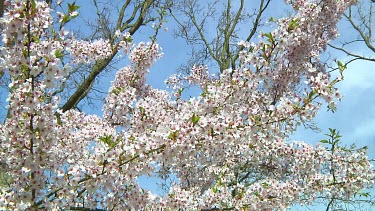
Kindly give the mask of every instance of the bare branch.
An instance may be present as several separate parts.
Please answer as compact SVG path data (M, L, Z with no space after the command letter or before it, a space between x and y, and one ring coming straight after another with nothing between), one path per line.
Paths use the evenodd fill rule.
M193 52L208 52L209 57L203 60L197 58L197 54L192 53L192 58L187 66L183 67L190 69L193 64L200 62L208 63L212 62L218 66L221 72L226 69L230 68L235 69L238 61L239 53L243 48L236 45L240 38L238 31L241 23L247 23L253 19L253 26L246 37L245 40L249 41L254 37L261 23L261 19L271 0L261 0L259 6L251 15L244 11L245 5L245 1L241 0L234 11L233 1L227 0L222 13L218 15L212 11L221 7L217 5L218 1L205 6L198 5L197 1L192 0L190 1L184 1L181 6L170 10L171 15L180 27L180 31L175 34L185 39L189 45L193 46ZM205 31L205 24L208 18L210 19L210 25L216 22L216 34L212 37L211 33ZM181 16L177 15L176 11L181 11ZM189 72L189 70L185 70L184 72ZM184 21L184 17L188 17Z
M328 44L328 46L337 50L339 50L345 53L350 56L357 58L355 59L359 59L375 62L375 58L371 58L367 57L352 53L349 51L343 48L338 47L331 44Z
M374 52L375 52L375 47L371 44L370 39L370 37L364 33L365 32L361 29L359 27L353 20L351 17L346 14L343 15L348 19L352 26L359 34L368 48Z
M96 78L112 61L118 51L117 46L119 44L114 44L115 41L112 35L109 34L110 42L114 45L112 49L112 54L107 58L96 62L92 68L90 73L85 80L81 83L77 89L69 98L65 104L61 108L64 112L68 110L76 107L81 100L85 98L93 85ZM123 31L127 30L132 36L140 27L153 19L149 19L145 20L147 13L148 13L153 2L152 0L147 0L139 5L140 11L136 20L133 24L124 24L120 30ZM125 2L122 8L126 7L120 13L119 19L123 20L124 13L126 8L127 2ZM126 21L130 22L135 18L132 16ZM94 0L94 4L97 2ZM137 12L134 13L137 14Z

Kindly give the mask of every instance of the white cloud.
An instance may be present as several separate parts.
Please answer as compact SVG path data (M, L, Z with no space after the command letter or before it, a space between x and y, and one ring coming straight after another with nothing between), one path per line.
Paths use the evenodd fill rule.
M362 122L354 128L352 133L350 136L350 138L354 141L369 140L367 139L375 137L375 118L372 118Z
M315 143L326 137L322 134L328 133L328 128L334 128L340 131L343 143L349 145L355 142L357 146L362 146L366 145L375 153L375 99L374 95L375 91L375 69L371 68L375 65L371 62L361 61L356 61L349 65L348 69L344 72L345 76L345 80L339 83L338 86L339 90L344 96L341 102L338 103L338 111L334 113L327 112L324 106L321 109L315 121L322 132L321 134L314 133L310 130L306 130L301 127L293 137L294 139L303 140Z
M348 69L344 71L344 81L342 81L339 85L340 90L344 94L354 92L358 93L359 92L370 89L375 89L375 71L373 62L363 61L358 60L348 65Z

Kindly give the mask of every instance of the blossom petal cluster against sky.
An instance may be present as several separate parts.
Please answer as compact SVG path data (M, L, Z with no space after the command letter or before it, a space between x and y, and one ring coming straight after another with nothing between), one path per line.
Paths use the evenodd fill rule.
M314 121L321 132L312 131L301 126L291 139L304 141L315 144L321 140L326 138L325 134L329 132L328 128L334 128L340 131L343 143L349 145L355 143L358 147L365 146L369 146L369 158L375 158L375 73L374 69L375 65L373 62L363 61L355 61L348 65L348 69L344 73L345 79L337 85L343 97L338 104L338 110L334 113L326 110L324 105ZM163 49L164 54L163 58L156 63L148 78L151 85L165 90L164 80L177 69L180 64L186 59L187 47L182 40L175 39L172 35L173 27L176 27L173 22L169 22L164 26L169 28L169 31L162 34L158 40L158 42ZM332 43L338 44L343 39L350 39L354 32L346 20L341 20L339 26L340 37ZM283 15L287 9L283 1L275 2L271 5L266 14L268 16L279 17ZM329 48L329 53L332 57L342 61L348 61L349 59L346 55ZM365 54L372 55L365 46L361 46L351 49L360 55ZM152 186L156 189L155 180L151 178L142 180L146 187ZM197 95L198 90L192 90L186 94L186 97ZM304 210L304 207L297 206L296 210ZM285 10L280 10L280 8L285 8ZM215 33L213 29L212 33Z
M343 136L342 141L348 144L355 143L359 146L367 145L370 149L369 152L371 157L375 157L375 99L374 95L375 91L375 70L374 72L375 63L367 61L356 61L349 64L347 69L344 74L345 79L337 85L343 97L338 104L338 110L334 113L327 111L323 107L315 120L316 126L321 129L321 133L317 133L301 126L293 138L308 141L315 144L325 137L324 133L328 133L328 128L336 128ZM176 71L176 70L187 58L187 47L183 41L173 37L173 28L177 26L173 22L169 22L164 25L170 30L167 32L163 32L157 41L163 49L164 54L163 58L156 62L148 78L149 82L155 87L165 89L164 80ZM271 3L267 11L266 16L281 17L287 10L287 6L281 1ZM339 30L340 36L332 43L337 43L344 38L350 38L355 33L350 27L349 23L343 19L339 25ZM349 61L348 57L341 53L330 48L328 50L332 57L342 61ZM351 49L360 55L367 53L371 55L366 46L362 46ZM195 96L199 90L193 89L189 93L185 93L186 97ZM212 33L216 33L213 29Z
M292 138L298 140L304 140L313 143L317 143L321 139L325 138L324 133L328 132L328 128L337 128L343 136L343 141L348 144L355 143L359 146L369 145L370 157L375 157L375 125L375 98L372 93L375 93L375 74L373 62L357 61L350 64L344 74L346 79L338 84L338 86L343 97L339 103L337 112L332 113L322 109L315 120L316 126L322 130L320 134L300 126L296 134ZM148 81L154 88L166 89L164 81L177 70L179 66L186 60L188 47L183 40L174 38L173 30L177 25L172 21L168 21L164 26L169 31L162 31L158 39L158 43L163 49L164 56L152 67L152 71L148 76ZM272 3L266 12L266 17L280 17L288 10L283 1L277 1ZM92 14L90 8L92 5L87 1L77 1L77 5L81 6L79 19L89 19ZM340 38L352 36L353 31L345 20L342 20L339 26ZM1 95L1 106L3 107L1 115L2 120L5 116L4 108L6 105L6 94L4 90ZM193 88L184 93L186 98L190 96L196 96L199 92L197 88ZM105 76L104 87L109 87L110 83L114 78L114 74ZM333 56L338 57L344 61L348 60L346 56L335 51L330 51ZM366 47L353 49L360 54L367 53ZM98 109L94 109L90 112L101 114L101 105L98 105ZM142 37L142 32L134 39L141 41L149 37ZM258 1L254 1L254 5L258 5ZM143 34L147 35L147 30L144 30ZM214 34L216 29L211 29ZM72 28L76 27L72 24Z
M280 169L287 169L285 172L293 182L286 181L284 186L279 190L299 193L299 189L303 186L302 178L306 178L306 184L316 185L313 190L336 195L351 194L363 187L360 181L358 186L353 187L351 179L357 176L365 184L370 181L364 177L373 173L369 164L364 172L360 171L361 168L347 167L353 164L347 159L359 159L358 165L363 166L360 161L367 161L357 154L351 158L344 153L336 158L333 143L331 153L322 146L313 147L305 143L284 143L284 138L299 140L314 144L325 138L323 134L328 132L328 128L335 128L341 132L345 144L355 143L359 146L369 145L370 151L370 157L374 157L375 116L374 101L372 94L375 89L373 78L372 63L358 61L350 64L345 72L345 80L338 85L344 98L338 105L338 112L332 113L321 109L318 116L314 121L321 132L317 133L301 126L291 138L287 134L294 132L294 120L287 117L295 115L303 121L314 116L316 106L311 102L316 94L320 95L322 99L331 103L334 96L339 96L331 85L336 82L330 83L323 71L314 75L318 67L312 65L318 58L314 56L319 54L319 49L324 48L330 37L335 35L334 30L324 28L331 22L335 23L337 19L334 13L327 12L326 7L316 11L310 9L308 3L300 9L301 19L284 19L279 22L280 29L269 35L269 45L244 43L246 55L240 58L239 70L234 71L224 70L222 75L217 80L213 77L212 84L207 82L210 77L204 66L195 66L192 70L192 74L185 77L189 84L202 87L205 91L202 95L187 102L182 102L179 97L180 87L178 78L170 78L177 104L170 104L167 92L154 89L145 84L146 80L155 88L166 89L164 82L171 74L175 73L177 67L187 59L186 51L187 47L181 40L173 39L172 32L163 32L158 39L158 43L164 50L165 55L151 70L151 74L146 78L148 68L155 60L161 56L158 51L159 47L153 43L139 43L132 51L129 58L131 66L123 68L119 64L119 71L115 74L108 73L102 77L102 87L105 91L112 84L103 108L104 114L104 119L94 116L86 116L78 111L69 111L63 114L61 127L55 119L54 109L58 106L58 99L54 97L48 107L38 106L40 110L46 109L46 115L41 117L27 112L38 99L43 99L41 94L44 90L54 86L53 80L47 73L45 81L35 89L33 79L13 81L9 86L15 90L11 92L9 109L13 114L1 129L10 132L4 134L4 146L11 146L8 151L3 150L1 155L9 160L15 157L11 164L17 168L19 164L18 160L24 159L17 150L23 146L27 149L28 139L19 138L20 143L13 143L12 140L18 140L11 128L23 127L25 123L26 131L31 133L30 137L34 137L34 131L41 150L48 141L41 141L44 136L49 140L56 141L56 147L63 152L67 149L59 147L60 135L57 131L65 131L64 145L87 148L90 142L98 141L92 150L86 150L85 157L93 156L92 162L82 165L82 171L74 166L75 159L80 160L80 150L75 151L68 160L62 157L57 161L62 167L68 162L71 166L67 171L72 177L72 183L81 184L79 178L85 177L83 182L91 179L102 185L103 189L89 190L96 194L114 193L114 191L105 189L115 188L111 185L119 172L134 172L141 177L136 177L131 173L121 178L127 182L134 178L139 178L128 187L140 185L149 189L154 193L158 192L157 187L151 187L146 184L154 179L141 178L153 173L154 165L159 162L171 166L172 172L179 176L181 184L189 184L190 176L196 184L196 189L189 190L174 185L163 203L170 203L177 207L181 206L179 199L184 206L206 206L211 207L217 204L216 200L222 201L229 200L227 205L219 206L248 206L242 196L237 199L239 204L231 205L230 196L235 197L237 188L248 188L235 184L234 189L225 189L226 171L241 169L238 165L250 158L256 160L249 165L262 171L265 166L270 173L274 173ZM256 181L248 195L249 199L256 201L265 197L279 195L283 199L284 193L272 187L280 187L280 177L275 178L263 183ZM34 158L34 143L32 138L30 142L30 149L21 151L31 158L21 166L21 173L27 175L29 171L43 175L40 170L35 171L38 167ZM303 97L301 92L289 89L291 84L299 84L301 77L306 77L310 92L306 91ZM109 125L130 126L129 131L124 133L124 139L117 139L117 130ZM10 59L4 60L8 66L10 75L16 78L19 74L19 70ZM199 88L192 88L184 92L183 98L195 97L199 95ZM62 183L55 183L64 186L65 182L62 170L58 170L56 175L50 176ZM221 143L228 144L242 142L235 148L228 148L228 151L221 152ZM319 162L324 159L333 163L339 160L343 166L337 165L337 169L330 169L335 164L325 165ZM279 134L272 124L280 121L286 121L286 125L277 125L284 130ZM331 51L331 56L343 61L348 60L344 55ZM321 175L310 166L328 166ZM289 24L295 20L300 21L300 25L289 31ZM87 58L79 58L73 48L66 49L81 62ZM216 115L220 113L220 118L216 121L209 121L207 115ZM37 75L45 69L33 67L31 75ZM34 118L38 117L37 121L42 130L33 129ZM6 59L23 55L19 53L13 55L4 51ZM57 62L50 62L51 70L57 71L58 67ZM335 179L335 172L341 169L340 176L344 182ZM139 166L130 162L135 159L146 160L144 165L141 160ZM45 3L38 3L38 7L44 10L50 9ZM57 82L68 73L64 66L61 76L57 77ZM40 157L41 161L56 159L48 153L48 157ZM93 109L87 113L95 113L102 116L102 112L98 109ZM135 43L147 39L136 34ZM167 23L162 28L174 29L173 23ZM280 166L273 165L273 157L280 160ZM241 147L248 149L250 154L241 154ZM224 164L226 168L220 173L216 167ZM335 186L342 184L349 185L335 191ZM333 183L324 173L333 173ZM251 133L257 130L262 131L262 137ZM106 178L102 175L108 172L116 176ZM183 200L190 197L200 199L195 201L189 199L184 205ZM240 97L252 95L257 99L252 100ZM330 17L322 20L324 24L315 24L324 16ZM193 169L190 175L188 171L184 161ZM324 181L325 189L320 189L319 181ZM289 202L282 206L289 207L292 203L290 199L284 199ZM366 49L352 49L358 52L366 53ZM263 148L259 147L264 139L268 140ZM57 55L52 55L46 50L45 54L53 57L57 60ZM258 114L256 109L264 111L268 115ZM25 177L24 181L19 180L19 184L23 184L30 179ZM232 113L237 114L236 119L230 120ZM102 126L100 132L96 133L97 125ZM32 202L35 198L35 187L33 187ZM77 45L90 46L89 43L77 43ZM82 13L83 17L87 9L83 5ZM26 103L25 107L20 106L23 98ZM178 110L174 114L173 105L177 105ZM199 153L185 158L190 152ZM134 207L140 198L135 196ZM285 96L292 96L294 104ZM279 39L276 45L272 35ZM254 67L258 68L256 73L250 70ZM213 186L206 191L204 185ZM339 5L338 1L328 1L328 2ZM212 178L206 177L204 173L208 175L215 174ZM341 34L346 35L351 34L343 30ZM57 46L59 52L65 45ZM213 99L217 100L218 104L211 104ZM197 152L196 147L202 147L202 151ZM249 203L255 210L256 203ZM204 170L199 171L201 161ZM134 189L136 193L141 193L141 189ZM265 154L264 160L256 161ZM343 21L341 29L347 28ZM243 104L242 110L235 106ZM209 69L210 73L218 72L213 69ZM205 173L205 164L210 167ZM202 99L202 110L198 110ZM273 16L278 14L271 13L272 9L268 15ZM320 38L324 31L326 38ZM279 90L286 94L279 96ZM211 195L218 198L211 201ZM92 43L105 43L99 40ZM157 201L150 198L151 204ZM249 125L242 128L241 123ZM242 132L231 131L235 128ZM28 38L29 48L32 42ZM276 52L274 58L270 52ZM68 139L76 135L77 139ZM254 144L247 141L254 139ZM281 102L276 103L278 96ZM289 63L284 67L286 59ZM134 118L127 117L131 113ZM351 150L337 149L347 152ZM25 197L29 193L25 189ZM206 195L201 196L204 189ZM305 33L312 28L311 33ZM29 49L27 55L31 58ZM267 166L269 160L271 169ZM107 200L117 200L111 197ZM14 176L19 172L13 171ZM261 89L266 93L259 93ZM96 107L101 108L99 102ZM152 152L157 155L151 157ZM304 153L309 156L303 158ZM54 189L52 182L50 189ZM158 197L150 194L154 199ZM248 82L253 84L247 87ZM301 194L310 194L302 191ZM169 197L177 202L170 201ZM108 158L100 156L105 154ZM74 41L70 46L75 46ZM195 182L194 177L199 177ZM124 193L128 190L121 189ZM47 153L39 153L43 156ZM128 47L124 46L125 52ZM105 56L106 52L100 54ZM227 130L229 135L225 136ZM37 30L41 30L33 26Z
M366 61L355 61L349 65L344 74L345 79L337 85L343 97L338 104L338 110L334 113L326 110L324 105L315 120L316 126L321 129L321 132L312 131L301 126L296 133L291 139L302 140L315 144L321 140L326 138L325 134L329 132L328 128L334 128L340 131L343 143L349 145L354 143L358 146L369 146L369 156L375 158L375 78L374 63ZM162 33L158 40L158 42L163 49L164 55L152 68L152 70L148 77L149 83L155 87L165 89L164 80L174 73L179 66L187 59L187 47L183 40L173 38L173 30L176 26L172 21L165 24L169 31ZM272 3L265 16L281 17L288 9L282 1ZM341 20L339 27L340 37L332 43L338 43L343 38L347 38L353 35L353 31L346 20ZM332 57L342 61L349 61L348 57L332 49L328 49ZM155 179L151 178L143 178L141 180L145 187L159 188L155 185ZM185 97L194 96L199 93L199 89L193 89L185 93ZM360 54L369 53L367 49L363 46L360 48L351 49ZM212 33L216 33L213 28ZM159 193L159 190L154 191ZM279 8L286 8L281 10Z

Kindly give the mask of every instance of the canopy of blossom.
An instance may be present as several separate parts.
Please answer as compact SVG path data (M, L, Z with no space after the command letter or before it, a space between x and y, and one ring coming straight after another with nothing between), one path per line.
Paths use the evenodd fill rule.
M205 66L194 66L190 75L182 77L173 74L166 82L174 91L170 93L155 89L146 84L146 76L154 62L161 57L159 46L155 42L133 44L128 34L119 34L120 44L112 45L107 40L83 41L68 35L62 26L56 30L56 24L61 26L76 15L73 4L69 13L56 15L44 1L24 0L5 1L8 9L1 20L3 41L1 52L1 70L10 75L9 114L4 124L0 125L0 160L5 163L12 183L0 190L0 209L12 210L37 209L63 209L98 208L113 210L152 208L176 208L201 209L222 208L258 210L285 209L294 204L312 202L319 197L351 197L360 190L370 186L374 177L365 149L348 149L341 147L333 140L328 147L287 140L300 124L309 121L314 117L324 101L333 109L340 94L334 86L341 78L330 79L318 57L325 49L329 41L337 36L336 25L344 11L356 1L350 0L288 0L295 10L295 15L275 21L275 30L270 33L262 33L259 43L240 42L246 49L240 53L240 64L236 70L228 69L219 76L211 76ZM73 64L90 63L107 57L115 49L122 49L129 56L130 64L118 71L105 100L104 117L89 115L75 110L61 111L58 97L53 95L57 84L63 82ZM156 195L140 187L137 180L140 176L152 175L164 169L178 179L165 196ZM180 97L185 86L198 85L203 92L198 96L185 100Z

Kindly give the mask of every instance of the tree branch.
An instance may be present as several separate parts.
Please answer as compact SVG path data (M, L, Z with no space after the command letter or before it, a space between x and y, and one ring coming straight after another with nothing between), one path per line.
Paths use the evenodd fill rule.
M375 62L375 58L371 58L367 57L352 53L347 50L343 48L337 47L331 44L328 44L328 46L337 50L339 50L345 53L350 56L357 58L355 59L359 59Z
M359 34L368 48L372 51L375 52L375 47L371 44L370 39L363 31L363 30L358 27L351 17L346 14L343 15L349 20L349 21L352 26Z
M94 82L96 77L108 66L118 51L116 44L112 49L112 54L107 58L96 62L91 71L88 77L82 82L74 93L70 97L67 101L61 108L63 112L71 109L76 107L80 101L86 97L92 86ZM122 26L121 31L124 31L129 28L129 32L132 36L144 23L145 17L151 6L153 2L152 0L147 0L142 3L140 14L134 24L130 25L126 24ZM114 38L112 38L110 43L114 43ZM119 19L123 18L120 13ZM132 16L129 20L133 20ZM124 5L125 7L127 2L126 1ZM124 12L125 10L121 11Z

